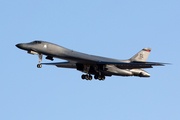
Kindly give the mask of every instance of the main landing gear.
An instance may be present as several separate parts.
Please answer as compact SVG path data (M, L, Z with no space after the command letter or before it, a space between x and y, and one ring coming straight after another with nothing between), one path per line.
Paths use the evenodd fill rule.
M94 79L102 80L105 80L105 76L103 75L96 75L95 74ZM92 80L92 76L90 75L84 75L84 73L81 77L82 79L91 80Z
M84 75L84 73L81 77L82 79L91 80L92 80L92 76L90 75Z
M96 75L95 74L94 79L105 80L105 76L103 75Z
M39 57L39 64L37 64L37 68L41 68L42 66L41 62L42 60L42 56L44 55L40 54L38 55Z

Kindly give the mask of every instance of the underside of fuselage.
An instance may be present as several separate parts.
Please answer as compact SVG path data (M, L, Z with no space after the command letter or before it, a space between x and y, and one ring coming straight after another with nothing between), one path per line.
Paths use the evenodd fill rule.
M57 63L51 64L45 63L43 64L50 65L56 65L58 67L69 68L73 68L85 73L86 73L86 75L82 75L82 79L83 78L88 80L92 77L89 77L89 76L94 75L95 80L96 79L103 80L104 77L105 79L105 76L110 76L114 75L119 76L126 76L124 77L131 76L148 77L150 77L150 74L145 71L141 69L121 69L116 66L112 65L105 65L89 64L84 64L67 62L63 62L61 63ZM83 76L87 76L88 75L89 78L84 78Z

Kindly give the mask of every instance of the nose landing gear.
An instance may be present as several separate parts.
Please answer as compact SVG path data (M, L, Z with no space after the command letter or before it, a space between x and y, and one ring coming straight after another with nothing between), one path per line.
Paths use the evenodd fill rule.
M41 63L43 55L41 54L38 55L39 59L39 64L37 64L37 68L42 68L42 64Z

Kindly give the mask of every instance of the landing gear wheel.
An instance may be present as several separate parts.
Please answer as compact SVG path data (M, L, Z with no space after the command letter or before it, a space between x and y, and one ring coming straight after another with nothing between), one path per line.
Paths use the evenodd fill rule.
M94 78L95 79L97 80L98 79L98 75L95 75Z
M88 80L89 80L89 76L87 75L85 75L85 79Z
M84 75L84 73L81 77L82 79L91 80L92 80L92 76L90 75Z
M105 76L103 76L102 75L101 80L105 80Z
M42 64L37 64L37 68L42 68Z
M105 80L105 76L103 75L99 75L98 78L100 80Z
M84 74L80 77L83 79L85 79L85 75Z
M89 80L92 80L92 76L90 74L89 76Z
M102 79L100 75L99 74L98 78L100 81Z

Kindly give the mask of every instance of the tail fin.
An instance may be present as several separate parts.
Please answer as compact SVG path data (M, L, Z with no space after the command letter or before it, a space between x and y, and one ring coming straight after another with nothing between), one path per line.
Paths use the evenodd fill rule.
M151 48L145 48L143 49L131 58L130 59L131 61L135 61L146 62L148 57L151 50Z

